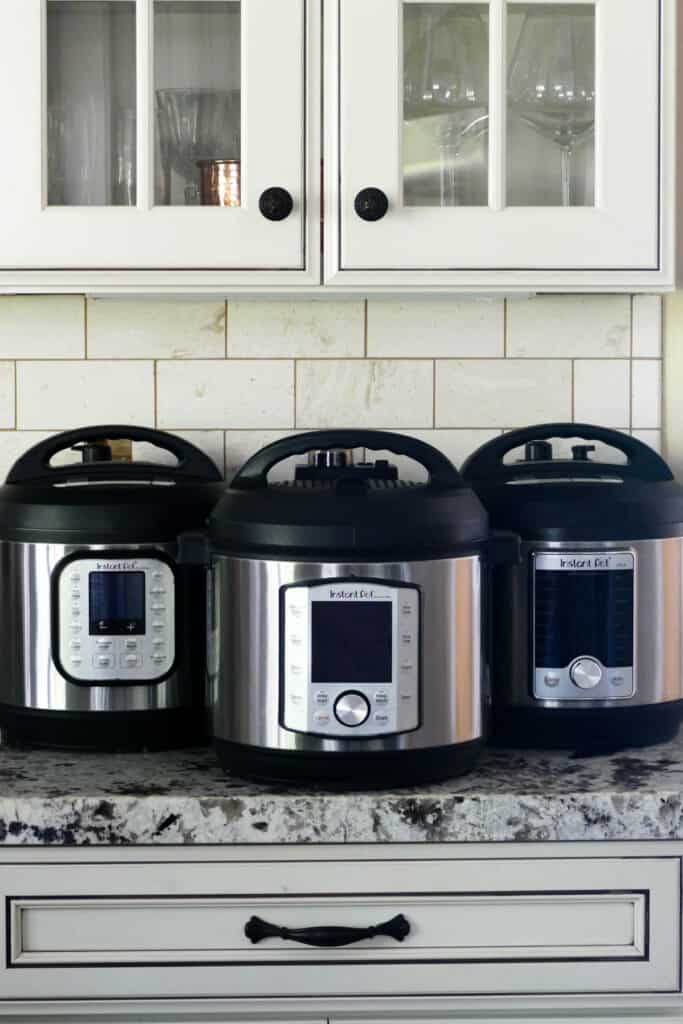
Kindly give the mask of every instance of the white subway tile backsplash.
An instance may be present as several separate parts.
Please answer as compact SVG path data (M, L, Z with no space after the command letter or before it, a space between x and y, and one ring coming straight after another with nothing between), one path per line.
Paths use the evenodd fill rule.
M297 367L296 425L300 428L356 427L363 428L411 428L430 427L433 423L433 363L425 360L372 360L359 361L300 361Z
M85 354L85 299L80 296L0 296L0 359L37 359L82 358Z
M276 301L230 301L228 309L228 356L244 358L350 358L363 356L365 340L365 303L361 301Z
M226 479L230 480L249 458L268 445L285 437L291 436L299 432L293 430L279 431L261 431L257 430L245 431L228 430L225 435L226 459ZM295 456L278 464L269 475L270 480L283 480L292 478L296 465L306 461L305 456Z
M223 431L184 431L178 430L172 432L177 436L193 444L210 457L223 476L225 471L225 436ZM135 460L145 460L164 465L176 465L176 459L171 453L165 452L156 446L137 442L133 447L133 456Z
M116 423L150 425L154 424L154 368L152 362L38 361L17 363L17 425L20 429L57 431L92 424Z
M575 379L574 383L575 395L574 417L577 422L592 423L612 428L625 429L630 428L630 362L626 360L576 360L574 369Z
M648 445L661 455L663 452L663 440L661 430L633 430L632 435L639 440Z
M632 388L632 424L635 429L657 429L661 426L662 418L662 389L661 362L657 360L634 360L633 365Z
M634 358L661 358L662 352L662 300L660 296L644 295L635 295L633 299L633 349L632 354Z
M286 360L225 360L221 361L195 361L159 362L157 370L157 419L159 427L171 430L229 428L241 429L271 427L284 429L294 426L294 363Z
M557 360L443 360L436 363L436 427L510 428L543 422L571 419L571 362Z
M434 430L407 430L402 432L432 445L444 453L459 470L466 458L484 444L500 434L500 430L461 430L438 429ZM403 456L397 456L388 450L377 453L367 453L372 458L385 458L398 467L402 479L423 482L427 477L427 472L413 460Z
M548 295L507 301L507 356L514 358L628 357L630 353L631 321L631 296L609 295L557 296Z
M13 430L0 430L0 482L5 480L9 471L20 457L30 448L51 436L51 432L40 432ZM75 457L72 451L71 458Z
M397 300L370 299L368 303L367 323L368 339L368 355L374 357L458 358L469 357L501 357L504 353L504 300L451 300L402 302Z
M88 304L88 356L92 359L155 359L225 358L226 308L224 301L166 301L89 299Z

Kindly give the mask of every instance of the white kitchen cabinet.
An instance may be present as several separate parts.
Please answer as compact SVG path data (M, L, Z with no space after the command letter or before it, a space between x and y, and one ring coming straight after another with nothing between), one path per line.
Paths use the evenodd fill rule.
M326 280L349 288L370 283L390 289L419 283L426 288L450 286L472 290L506 288L591 290L666 286L672 284L672 184L674 3L658 0L524 0L373 0L326 0L327 70L326 139L333 158L328 165L327 189L332 227L327 239Z
M92 293L317 293L665 290L674 286L676 0L627 0L592 0L189 0L0 0L3 155L0 166L0 291L86 291Z
M0 91L2 95L3 155L0 164L0 280L7 289L15 281L44 285L89 287L139 285L155 290L220 284L224 288L246 276L253 285L309 281L311 254L308 232L311 204L309 170L317 161L309 148L316 117L308 105L307 79L315 72L315 39L320 32L317 5L309 0L77 0L2 0L0 7Z

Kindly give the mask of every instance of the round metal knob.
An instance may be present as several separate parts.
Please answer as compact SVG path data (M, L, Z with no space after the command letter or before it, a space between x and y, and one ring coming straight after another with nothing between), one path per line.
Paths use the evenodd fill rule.
M286 219L292 212L294 204L292 196L285 188L273 187L264 191L259 200L259 207L260 211L265 218L271 221L281 221Z
M590 690L596 688L602 680L603 676L603 671L599 663L591 658L578 658L570 668L570 677L573 683L582 690Z
M335 716L340 723L348 727L353 728L360 726L367 720L370 712L370 705L368 701L361 693L350 691L341 695L335 703L334 708Z
M358 193L355 200L355 211L360 218L368 222L373 222L381 220L386 214L389 208L389 201L387 196L382 190L375 188L367 188Z

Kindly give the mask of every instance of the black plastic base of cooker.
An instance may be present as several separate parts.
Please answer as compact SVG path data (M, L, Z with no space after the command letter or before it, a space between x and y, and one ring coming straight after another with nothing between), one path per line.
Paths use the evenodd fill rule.
M297 751L277 751L216 739L214 743L219 761L224 770L234 776L260 781L321 787L326 789L365 790L410 786L446 780L469 771L475 764L484 744L482 739L461 744L421 750L368 753L343 753L325 754Z
M207 742L205 715L204 710L187 708L128 712L61 712L18 708L0 704L0 727L3 743L8 746L65 749L94 750L107 752L124 751L163 750L198 745Z
M654 705L621 707L605 709L563 709L494 707L490 742L494 745L514 748L574 750L578 756L613 753L628 747L639 748L672 741L678 733L683 717L683 700Z

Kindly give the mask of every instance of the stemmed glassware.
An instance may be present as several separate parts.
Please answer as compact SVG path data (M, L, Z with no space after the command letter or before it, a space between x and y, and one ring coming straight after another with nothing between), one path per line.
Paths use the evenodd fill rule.
M458 204L456 161L465 138L476 137L487 129L489 85L488 30L484 6L480 4L458 4L428 3L406 5L410 20L406 20L406 42L404 64L404 120L409 122L424 118L438 116L438 134L440 153L440 201L442 206L453 206Z
M542 136L556 143L561 149L562 206L572 206L573 158L576 147L589 139L594 133L595 121L595 6L591 4L561 4L557 5L529 5L510 64L508 84L510 108L519 118Z

